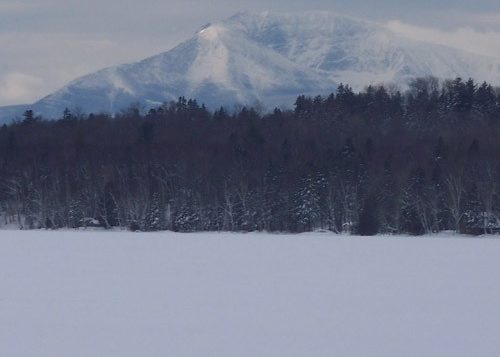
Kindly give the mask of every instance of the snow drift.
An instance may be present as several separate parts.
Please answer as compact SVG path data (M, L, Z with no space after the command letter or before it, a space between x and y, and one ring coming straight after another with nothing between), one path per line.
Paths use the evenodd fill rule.
M429 238L382 237L368 238L334 236L329 234L281 235L249 234L179 234L169 233L147 234L88 232L0 231L0 355L29 357L98 356L114 357L139 356L238 356L242 357L349 356L420 357L495 356L500 349L500 304L500 287L498 283L500 240L441 236Z

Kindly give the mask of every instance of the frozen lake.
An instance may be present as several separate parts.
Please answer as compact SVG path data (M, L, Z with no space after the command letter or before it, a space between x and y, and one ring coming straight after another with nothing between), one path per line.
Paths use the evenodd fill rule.
M0 356L65 356L172 356L207 357L236 356L241 357L340 356L421 357L494 356L500 354L500 239L445 236L417 238L405 237L350 237L316 233L300 235L232 234L202 234L94 232L0 231Z

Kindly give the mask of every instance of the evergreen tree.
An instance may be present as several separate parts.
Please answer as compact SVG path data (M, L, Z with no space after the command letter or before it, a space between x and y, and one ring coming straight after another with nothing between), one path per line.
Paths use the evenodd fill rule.
M165 228L165 214L160 195L159 193L155 192L152 196L150 204L144 220L144 231L159 231Z
M296 192L294 196L294 204L293 213L298 231L309 231L314 229L321 218L320 203L321 198L318 190L323 183L323 178L317 178L311 175L300 181Z
M466 196L464 200L464 213L461 224L461 233L478 235L481 234L486 233L486 229L485 225L484 214L485 213L478 196L477 185L474 183L467 188Z
M62 119L68 121L73 119L74 118L71 112L68 108L65 108L63 112L63 116Z
M359 221L357 229L357 233L363 236L371 236L375 235L379 232L380 228L380 224L378 208L378 200L373 194L368 196L365 200L363 205L362 210L359 216Z
M68 213L68 223L69 227L74 228L78 228L82 226L83 225L85 216L82 201L79 199L75 199L73 200L72 200L69 206Z
M200 226L201 222L201 218L198 211L196 209L195 201L192 194L189 190L184 190L183 195L178 201L173 203L174 208L173 219L173 227L174 231L185 232L190 232L198 230Z
M425 194L424 189L425 173L420 167L411 173L405 188L404 188L401 200L401 231L414 235L423 235L426 231L426 226L425 224L427 211L425 203Z
M479 87L476 92L474 98L474 102L473 109L476 114L490 118L496 114L497 104L495 93L491 85L485 82L483 82Z
M398 221L399 217L398 206L398 187L394 177L394 173L392 167L392 158L387 158L384 163L384 171L382 181L382 185L380 193L380 222L380 230L384 233L396 233L398 230Z
M118 213L118 208L113 191L113 185L109 182L105 187L104 192L99 202L98 211L98 219L101 226L107 229L111 229L113 227L119 226Z
M33 110L29 109L30 110L26 110L23 114L23 123L26 124L31 124L35 122L35 118Z

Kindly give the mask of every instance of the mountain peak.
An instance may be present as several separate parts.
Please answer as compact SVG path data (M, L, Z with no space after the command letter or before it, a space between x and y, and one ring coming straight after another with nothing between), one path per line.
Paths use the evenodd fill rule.
M218 39L220 34L225 31L225 28L219 24L209 24L200 30L197 34L200 38L211 41L216 40Z

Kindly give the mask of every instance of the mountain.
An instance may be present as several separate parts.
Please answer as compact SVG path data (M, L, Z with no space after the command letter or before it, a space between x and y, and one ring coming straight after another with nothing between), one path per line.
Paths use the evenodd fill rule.
M72 81L67 86L31 105L35 112L51 118L60 116L64 108L79 108L85 112L116 112L136 102L147 108L184 96L197 99L210 107L225 105L261 103L268 106L291 105L298 94L326 94L334 90L339 82L347 83L358 90L370 84L393 82L404 87L411 78L432 75L441 78L469 77L500 84L500 61L451 48L407 39L375 23L326 12L307 12L302 14L240 13L226 20L205 26L190 39L171 50L136 63L108 68Z
M30 106L28 105L11 105L13 106L8 106L0 107L0 123L4 123L12 121L14 119L19 119L21 118L21 114L26 110L30 108Z

